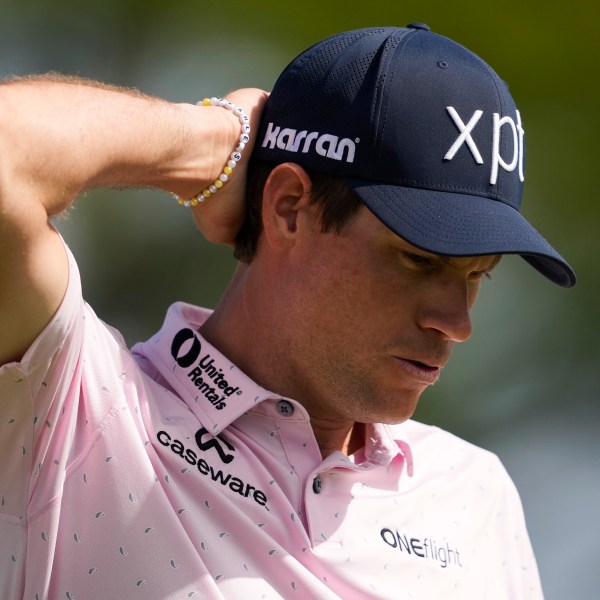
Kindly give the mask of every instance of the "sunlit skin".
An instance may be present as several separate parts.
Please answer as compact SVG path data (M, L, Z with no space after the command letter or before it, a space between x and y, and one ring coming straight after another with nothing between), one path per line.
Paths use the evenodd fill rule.
M309 413L315 434L324 456L337 449L349 453L362 445L362 435L354 436L355 423L399 423L411 417L423 390L436 382L449 359L454 345L469 338L472 330L470 313L482 281L500 260L497 256L446 258L419 249L393 233L364 206L340 233L321 233L317 214L302 196L310 186L299 171L286 175L285 183L271 191L280 201L265 201L266 221L258 253L252 264L240 267L219 308L202 331L245 371L266 388L300 401ZM290 184L295 192L284 191ZM294 175L303 183L294 182Z

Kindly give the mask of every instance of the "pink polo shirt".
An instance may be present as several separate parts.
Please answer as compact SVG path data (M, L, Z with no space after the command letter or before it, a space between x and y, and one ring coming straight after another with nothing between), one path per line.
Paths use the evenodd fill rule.
M171 306L161 331L129 352L119 334L99 320L82 299L78 270L71 256L70 285L60 309L21 361L0 368L0 598L33 600L238 598L243 600L280 598L497 599L542 598L542 593L518 495L497 457L440 430L411 421L397 426L369 426L363 450L348 458L338 452L322 460L306 411L299 403L262 389L196 332L210 312L182 303Z

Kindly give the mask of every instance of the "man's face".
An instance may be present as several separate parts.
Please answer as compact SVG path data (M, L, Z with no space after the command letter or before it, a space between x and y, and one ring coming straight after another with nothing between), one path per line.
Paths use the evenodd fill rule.
M282 350L289 360L282 372L286 392L304 403L311 416L335 422L346 419L361 422L401 422L413 414L419 397L426 387L436 382L449 358L455 343L465 341L471 334L470 312L482 280L498 262L498 257L445 258L418 249L393 233L364 206L340 234L320 232L318 226L308 229L290 254L283 276L285 293L284 307L279 315Z

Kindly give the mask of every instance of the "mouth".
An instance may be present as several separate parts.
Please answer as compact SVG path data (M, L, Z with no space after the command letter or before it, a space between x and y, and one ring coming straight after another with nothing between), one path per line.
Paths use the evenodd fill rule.
M396 361L402 369L410 375L414 379L419 382L429 385L436 383L440 376L443 366L441 365L431 364L417 360L399 357L395 357Z

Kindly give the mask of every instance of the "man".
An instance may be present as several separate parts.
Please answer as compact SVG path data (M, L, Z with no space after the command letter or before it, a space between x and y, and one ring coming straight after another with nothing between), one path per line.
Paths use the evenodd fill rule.
M234 92L228 111L219 106L174 105L96 84L48 78L9 82L0 91L1 214L1 361L0 590L8 598L540 598L542 593L517 494L497 458L446 433L408 420L423 390L437 380L456 342L466 341L471 331L469 314L481 282L505 253L519 253L550 280L567 287L576 282L571 268L519 214L524 154L524 125L506 87L482 60L419 23L403 29L381 28L342 33L313 46L290 64L277 82L255 131L265 94L253 89ZM48 220L87 188L144 184L172 191L188 206L208 240L235 243L240 265L214 313L181 303L170 308L162 330L129 353L118 334L102 323L82 300L76 264ZM247 109L256 146L244 205L246 152L234 105ZM221 168L232 148L237 148L233 165Z

